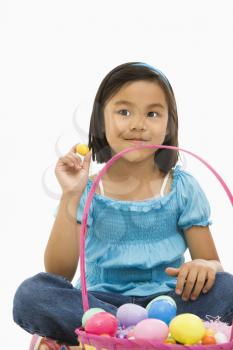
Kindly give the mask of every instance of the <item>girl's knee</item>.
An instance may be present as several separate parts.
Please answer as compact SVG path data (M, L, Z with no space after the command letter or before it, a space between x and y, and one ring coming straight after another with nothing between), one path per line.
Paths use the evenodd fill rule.
M19 320L22 319L23 314L27 313L28 311L33 309L33 305L36 299L39 292L40 286L39 282L40 278L40 273L36 275L26 279L20 284L15 293L13 301L13 317L15 322L18 323Z
M36 313L39 309L51 300L56 289L60 290L61 288L65 288L72 289L73 286L68 279L63 276L58 275L45 272L41 272L29 278L28 278L21 283L17 289L13 301L13 317L16 322L23 315L34 312Z
M41 272L28 278L21 283L17 289L14 296L13 303L13 320L17 323L24 318L28 314L36 313L38 308L44 303L46 303L46 295L48 296L50 290L47 286L52 286L53 284L60 283L66 283L63 277L51 274L45 272Z

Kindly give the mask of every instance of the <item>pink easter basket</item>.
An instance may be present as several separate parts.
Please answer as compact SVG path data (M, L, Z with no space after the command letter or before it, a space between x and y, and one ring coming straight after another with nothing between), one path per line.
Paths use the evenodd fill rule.
M233 325L231 331L230 341L226 343L211 345L191 345L171 344L167 344L157 341L122 339L114 337L107 337L86 333L82 327L74 330L78 337L78 341L82 344L82 349L91 350L129 350L127 349L136 350L183 350L181 349L203 350L207 349L214 350L218 350L222 349L227 350L233 350ZM207 166L220 182L228 197L233 206L233 197L227 185L218 173L204 159L189 151L174 146L137 144L135 147L131 147L124 150L113 156L105 165L99 173L92 185L85 204L82 221L80 236L80 274L82 290L82 298L84 313L89 309L88 296L86 285L85 268L85 240L87 229L87 223L88 213L93 196L101 178L116 160L126 153L136 149L153 148L170 149L179 151L183 151L195 157Z

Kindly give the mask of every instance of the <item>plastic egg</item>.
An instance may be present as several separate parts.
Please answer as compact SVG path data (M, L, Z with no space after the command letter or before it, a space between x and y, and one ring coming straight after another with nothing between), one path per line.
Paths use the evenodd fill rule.
M90 317L96 313L101 312L105 312L105 310L101 308L90 308L90 309L86 311L83 315L82 320L82 326L85 327L86 322Z
M120 306L117 311L116 316L121 326L125 327L129 327L130 326L135 325L142 320L146 319L148 317L148 313L146 309L136 304L131 303L127 303Z
M167 324L169 324L172 319L176 316L176 306L170 302L164 299L159 299L161 300L156 300L152 303L148 309L148 318L154 318L159 319L163 321Z
M134 329L134 335L135 339L142 339L159 341L163 341L168 337L169 331L168 327L166 323L160 320L154 319L144 319L137 324Z
M118 322L115 316L107 312L98 312L93 315L86 321L85 330L88 333L97 334L95 335L107 334L113 337L116 333L118 328Z
M180 343L185 344L189 344L189 345L197 343L204 337L206 329L205 329L203 321L197 316L193 314L189 313L185 313L177 316L171 320L169 327L171 335L174 339Z
M169 302L175 306L177 309L177 307L176 303L172 297L166 295L163 295L159 296L155 298L146 306L146 310L148 311L151 305L152 304L156 301L161 300L165 300Z
M225 334L221 332L217 332L216 334L215 332L215 339L217 344L219 344L228 342L228 340Z
M81 154L79 155L85 156L89 151L89 149L87 145L85 144L77 144L76 147L76 153Z
M84 349L87 350L95 350L97 349L93 346L88 345L84 344Z
M206 335L202 338L201 343L201 344L205 345L216 344L216 340L214 336L210 335Z
M135 340L135 337L133 336L131 336L126 338L129 340Z

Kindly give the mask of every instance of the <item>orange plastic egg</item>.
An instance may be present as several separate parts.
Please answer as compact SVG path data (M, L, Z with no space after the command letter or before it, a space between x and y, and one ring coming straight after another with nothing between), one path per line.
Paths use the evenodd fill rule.
M203 345L207 345L216 344L216 340L215 340L214 336L209 335L205 335L202 339L201 342Z

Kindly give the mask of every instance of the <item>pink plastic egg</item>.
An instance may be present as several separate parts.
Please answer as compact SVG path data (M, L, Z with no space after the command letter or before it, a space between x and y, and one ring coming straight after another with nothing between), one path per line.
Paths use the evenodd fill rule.
M98 312L92 316L86 321L85 330L88 333L97 334L95 335L107 334L111 336L115 336L116 333L118 328L118 322L115 316L107 312Z
M145 319L140 322L135 326L134 331L134 335L135 339L143 339L159 341L163 341L167 338L169 333L169 329L166 323L160 320L156 319Z

